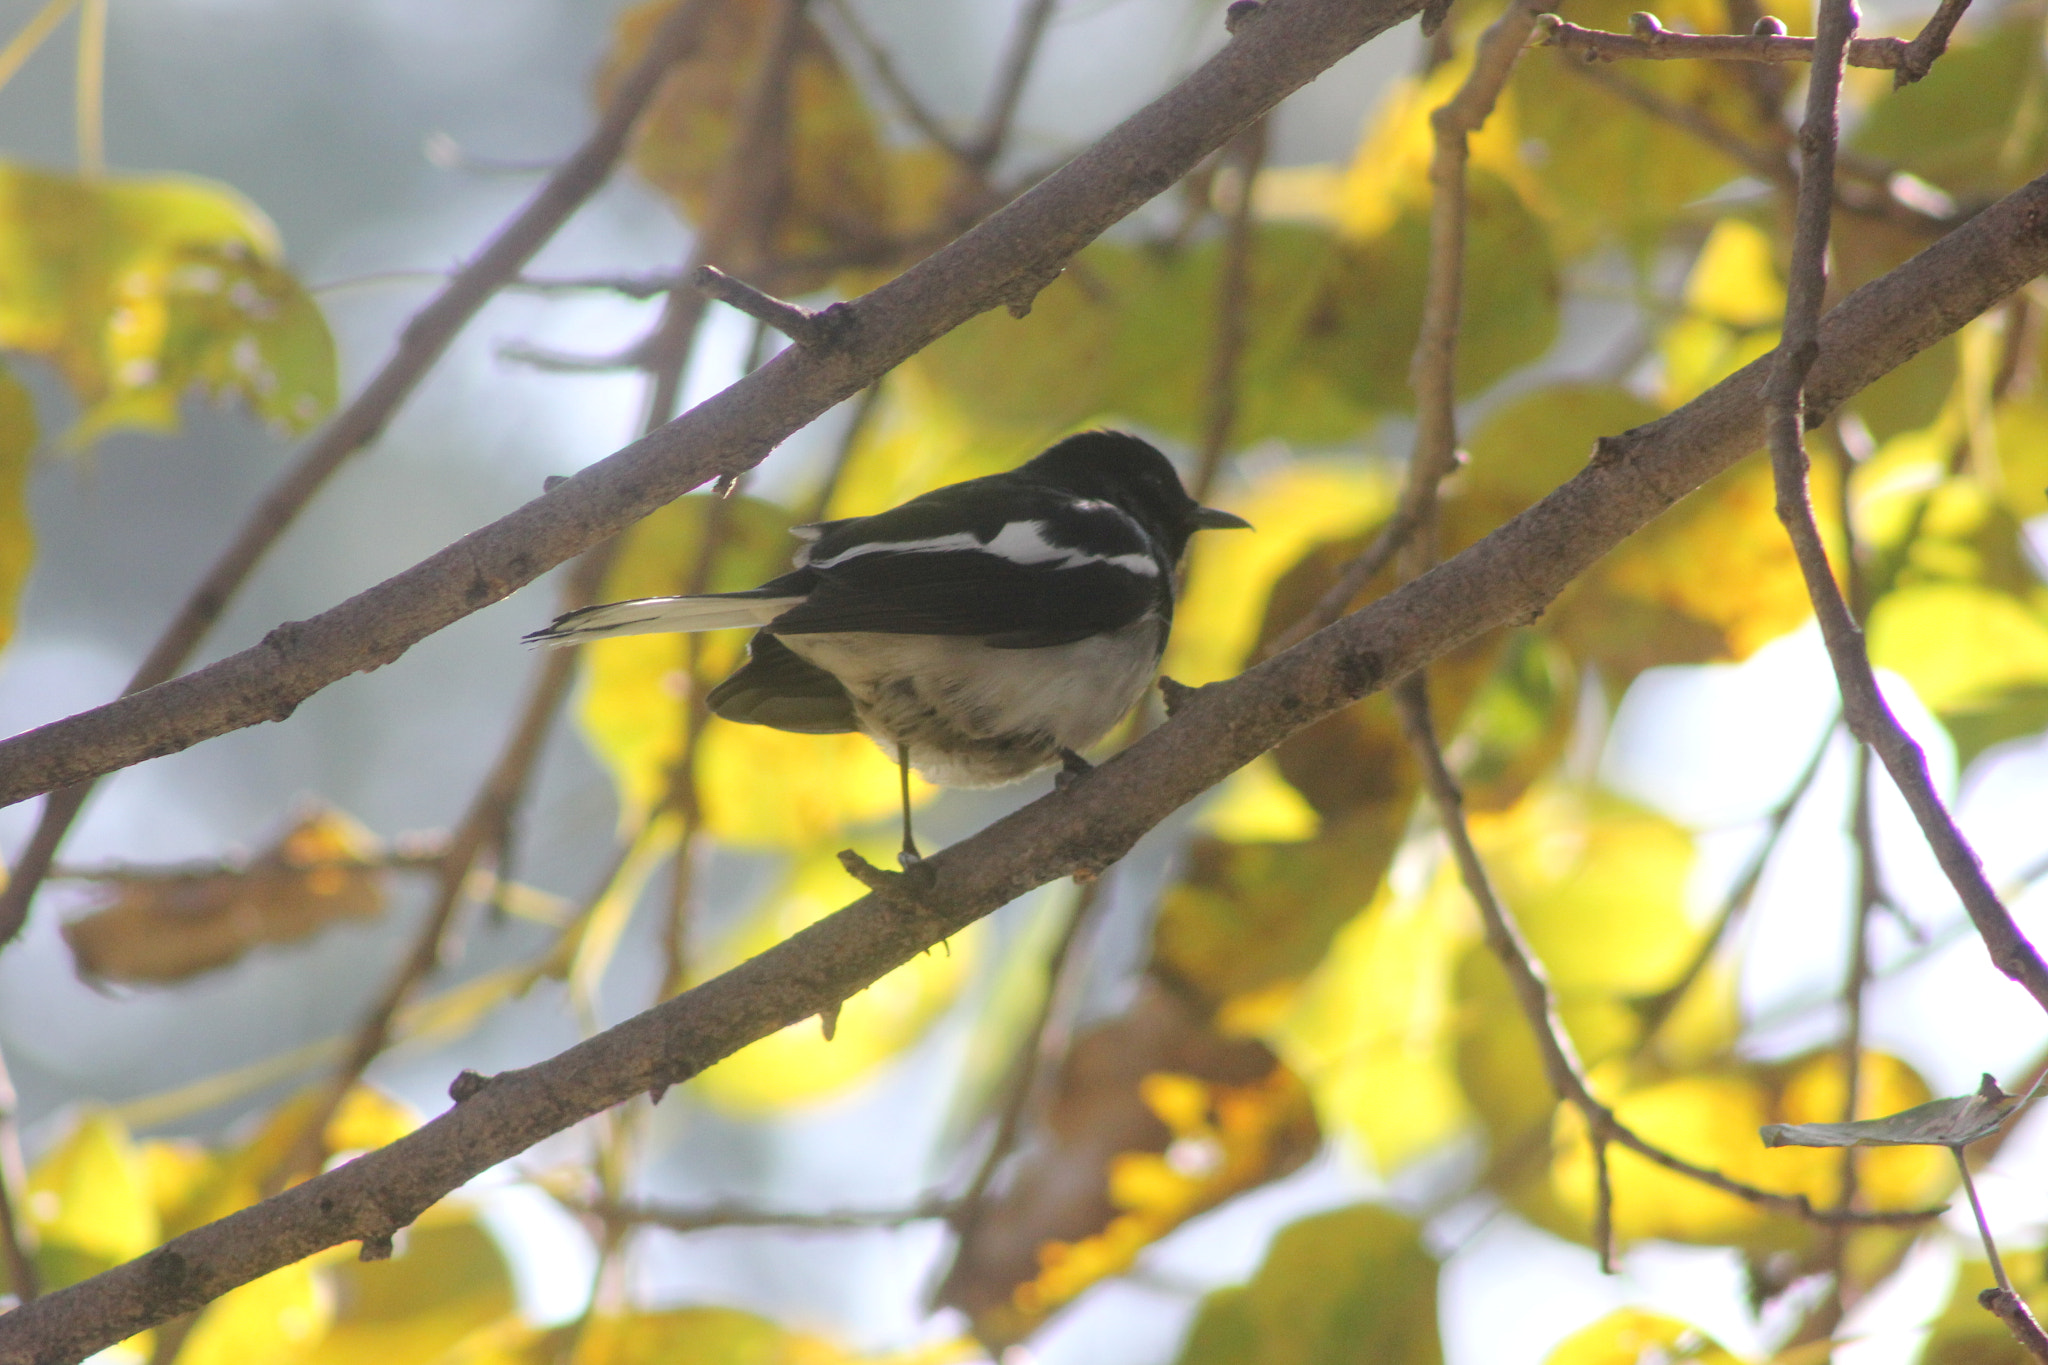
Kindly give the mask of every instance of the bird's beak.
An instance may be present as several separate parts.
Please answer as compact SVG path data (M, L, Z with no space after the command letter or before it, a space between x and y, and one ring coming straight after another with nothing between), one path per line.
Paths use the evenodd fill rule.
M1236 515L1219 509L1204 507L1199 507L1194 511L1193 520L1197 529L1253 529L1251 523Z

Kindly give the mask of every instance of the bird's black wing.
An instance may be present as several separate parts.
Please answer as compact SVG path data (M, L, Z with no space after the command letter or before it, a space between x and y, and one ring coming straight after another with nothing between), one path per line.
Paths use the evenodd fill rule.
M830 524L807 549L801 570L812 582L808 599L775 619L767 628L778 635L862 632L980 637L999 648L1040 648L1081 639L1171 611L1171 569L1152 539L1132 517L1107 502L1085 500L996 476L944 489L878 516Z
M820 734L854 732L858 727L851 699L835 675L802 659L766 631L757 633L749 644L747 663L711 690L706 699L709 710L725 719L801 733Z

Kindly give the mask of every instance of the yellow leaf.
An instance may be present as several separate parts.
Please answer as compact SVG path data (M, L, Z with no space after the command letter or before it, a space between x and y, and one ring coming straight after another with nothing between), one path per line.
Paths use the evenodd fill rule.
M515 1313L516 1297L509 1272L497 1245L465 1207L443 1203L428 1210L399 1240L397 1252L391 1259L366 1263L355 1257L340 1257L323 1267L323 1287L336 1306L332 1324L319 1344L304 1359L306 1365L384 1365L388 1362L433 1361L456 1342Z
M1466 1122L1468 1114L1455 1071L1455 1013L1452 992L1454 962L1474 931L1469 918L1443 897L1407 901L1385 894L1339 932L1323 960L1296 995L1291 1009L1269 1038L1286 1063L1309 1084L1323 1125L1359 1139L1381 1170L1390 1171L1444 1142Z
M1119 1211L1099 1233L1076 1242L1052 1240L1039 1247L1040 1275L1015 1287L1011 1305L1024 1323L1039 1319L1101 1279L1126 1271L1144 1248L1196 1214L1268 1179L1277 1167L1296 1165L1315 1142L1314 1122L1304 1086L1285 1066L1276 1066L1267 1076L1245 1085L1229 1085L1171 1073L1153 1073L1140 1080L1140 1097L1173 1136L1165 1152L1122 1151L1109 1163L1109 1201Z
M27 1211L40 1243L36 1259L46 1289L63 1287L141 1255L159 1243L161 1230L145 1164L124 1126L103 1111L88 1110L62 1141L44 1155L30 1172Z
M1717 222L1696 259L1683 292L1686 305L1694 311L1735 328L1772 327L1782 319L1786 294L1776 268L1774 243L1763 231L1743 219L1725 218Z
M1199 829L1213 837L1230 843L1290 843L1312 839L1320 821L1312 807L1282 778L1270 754L1261 757L1229 777L1201 809L1197 817Z
M2048 626L2037 611L2006 593L1967 583L1921 583L1907 585L1883 597L1874 607L1868 629L1872 663L1903 675L1928 707L1937 712L1964 710L1983 704L2008 688L2048 686Z
M1740 1359L1727 1351L1710 1337L1681 1320L1639 1308L1630 1307L1618 1309L1563 1340L1546 1359L1545 1365L1740 1365Z
M1803 625L1812 610L1791 546L1775 514L1775 491L1769 462L1758 455L1723 473L1628 541L1570 588L1546 621L1546 627L1582 660L1600 664L1614 686L1620 687L1648 666L1746 658L1765 644ZM1815 462L1813 495L1825 538L1837 542L1830 462Z
M852 1086L914 1044L952 1003L973 973L986 929L978 924L955 936L948 944L913 959L845 1002L832 1041L826 1041L816 1018L790 1026L740 1051L693 1082L700 1095L727 1109L744 1114L764 1114L828 1099ZM848 903L859 891L832 853L819 849L799 860L782 886L768 896L743 925L693 966L703 980L769 947Z
M334 1314L333 1297L318 1280L314 1262L303 1261L272 1272L226 1293L205 1308L177 1356L182 1365L245 1365L256 1360L281 1365L305 1361L326 1332Z
M1318 461L1289 464L1257 480L1243 496L1221 500L1253 524L1254 533L1196 537L1184 592L1176 605L1174 629L1162 671L1191 686L1233 677L1244 666L1257 638L1272 586L1315 544L1355 534L1386 515L1393 487L1384 470L1357 462Z
M765 250L782 260L832 256L866 260L886 251L892 221L902 215L891 204L892 181L871 116L820 30L805 16L791 67L781 139L769 145L777 191ZM701 228L713 207L742 117L770 47L781 7L766 0L732 0L709 8L694 48L675 64L636 129L631 158L638 173L673 199L684 217ZM598 99L606 100L674 6L673 0L654 0L628 8L617 20L616 41L598 76ZM822 283L822 276L784 288L802 294Z
M265 419L293 430L303 430L333 406L336 382L333 343L315 303L283 267L275 229L255 207L224 186L188 177L77 179L0 162L0 345L43 356L65 376L84 410L71 439L80 443L119 425L166 431L176 426L178 398L194 387L216 398L237 398Z

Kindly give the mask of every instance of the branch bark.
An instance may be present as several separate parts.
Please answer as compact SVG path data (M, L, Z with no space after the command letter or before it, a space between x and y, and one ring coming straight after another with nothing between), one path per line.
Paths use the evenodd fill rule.
M305 697L350 674L388 664L423 637L499 599L670 500L719 475L736 475L762 460L777 443L946 331L999 302L1026 301L1102 230L1165 189L1288 94L1361 43L1415 12L1417 0L1275 0L1266 13L1178 86L954 243L846 307L845 344L822 354L796 346L680 418L414 567L316 618L282 625L256 646L157 687L0 743L0 805L60 787L263 721L284 719Z
M867 896L735 969L540 1064L463 1086L464 1101L409 1136L115 1269L0 1316L0 1365L37 1365L85 1356L287 1263L343 1241L386 1238L452 1189L543 1137L644 1091L684 1081L748 1043L821 1012L1038 884L1112 863L1169 813L1294 732L1489 628L1536 616L1560 590L1629 534L1761 444L1766 356L1665 418L1599 443L1588 467L1533 508L1428 574L1235 679L1187 692L1170 721L1086 776L927 860L931 887L915 898ZM465 574L449 591L458 606L467 582L489 587L511 553L534 559L610 531L626 509L775 437L777 423L867 373L852 357L812 358L793 348L726 396L562 488L574 498L539 502L400 578L406 596L378 588L342 611L364 614L388 601L404 610L378 639L402 641L448 607L421 581L432 566L452 563ZM1895 271L1855 292L1825 319L1806 391L1808 410L1821 414L2048 269L2048 176L2021 189ZM1162 181L1132 166L1144 149L1180 148L1191 166L1205 137L1229 137L1276 84L1296 84L1344 39L1380 22L1348 0L1275 0L1275 13L1244 27L1245 37L1310 30L1313 49L1258 47L1251 58L1226 53L1195 79L1206 98L1229 102L1244 118L1216 116L1197 131L1178 121L1177 91L1078 164L1149 176L1114 196L1119 203ZM1023 258L1036 264L1077 242L1081 229L1054 209L1102 203L1073 180L1059 177L966 240L972 256L920 266L898 289L928 291L926 307L963 308L989 293L990 260L1014 266L1018 252L1000 248L1023 223L1051 234ZM130 750L162 741L113 730L73 733ZM678 431L703 438L692 455L663 468ZM1251 74L1281 60L1301 63L1247 91ZM901 291L874 317L904 326ZM29 749L18 739L0 749L11 766ZM266 648L256 657L290 666L293 657ZM264 680L230 672L242 688Z
M397 348L354 400L326 426L251 512L240 531L190 595L131 679L123 695L140 693L173 677L208 633L244 581L308 503L351 455L374 442L452 341L490 298L517 278L518 272L607 179L633 128L672 65L694 45L709 0L679 7L651 40L645 56L622 83L596 129L470 263L450 278L440 293L405 325ZM0 945L13 938L25 921L30 903L91 789L91 779L111 769L78 774L85 781L53 793L0 895Z

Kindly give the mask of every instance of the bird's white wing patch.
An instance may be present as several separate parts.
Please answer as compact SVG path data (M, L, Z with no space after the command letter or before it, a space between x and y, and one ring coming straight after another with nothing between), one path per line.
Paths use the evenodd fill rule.
M940 553L955 552L986 553L1023 566L1048 565L1062 569L1106 562L1141 576L1157 577L1159 566L1149 554L1135 553L1107 556L1055 544L1047 537L1048 523L1039 520L1008 522L994 538L985 543L971 533L961 532L909 541L875 542L857 545L828 558L809 560L809 567L826 570L859 557L879 553Z

